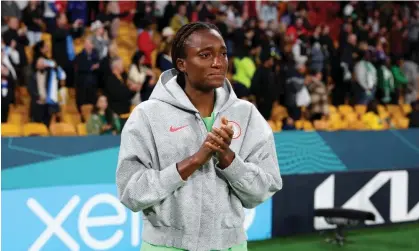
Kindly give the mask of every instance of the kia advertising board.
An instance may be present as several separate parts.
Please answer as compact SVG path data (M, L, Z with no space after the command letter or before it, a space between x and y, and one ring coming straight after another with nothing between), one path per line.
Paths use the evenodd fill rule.
M331 174L287 175L283 176L284 189L273 196L273 236L290 235L334 228L334 226L330 225L322 218L318 217L314 218L314 209L339 207L369 211L375 215L375 221L366 221L366 225L375 225L419 221L419 167L406 170L367 171L347 172L342 172Z

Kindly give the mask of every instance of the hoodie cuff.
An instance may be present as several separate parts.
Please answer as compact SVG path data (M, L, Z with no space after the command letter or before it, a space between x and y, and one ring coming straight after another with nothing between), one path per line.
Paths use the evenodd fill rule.
M250 165L246 165L242 159L236 154L236 155L230 166L224 169L220 169L217 164L217 169L233 184L239 182L244 179L253 179L257 174L258 170L254 168Z
M171 192L175 190L181 186L186 183L181 177L177 169L177 164L175 163L162 170L161 173L161 180L165 183L164 186L166 190Z

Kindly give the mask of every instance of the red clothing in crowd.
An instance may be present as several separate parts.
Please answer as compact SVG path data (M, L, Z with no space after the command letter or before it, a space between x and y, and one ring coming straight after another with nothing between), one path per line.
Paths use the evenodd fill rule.
M156 46L153 42L152 37L150 32L143 30L140 34L137 41L138 47L139 50L144 52L145 57L145 61L144 64L149 65L151 65L151 55Z
M300 34L301 35L309 35L306 33L308 33L306 29L303 27L302 26L299 30L298 28L294 26L289 26L286 32L286 35L292 38L293 44L296 41Z

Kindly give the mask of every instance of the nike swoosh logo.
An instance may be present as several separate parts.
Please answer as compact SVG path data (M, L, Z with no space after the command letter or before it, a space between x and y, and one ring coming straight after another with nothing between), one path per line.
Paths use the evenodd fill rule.
M170 132L175 132L180 130L188 126L189 125L184 125L186 126L176 127L171 126L170 128Z

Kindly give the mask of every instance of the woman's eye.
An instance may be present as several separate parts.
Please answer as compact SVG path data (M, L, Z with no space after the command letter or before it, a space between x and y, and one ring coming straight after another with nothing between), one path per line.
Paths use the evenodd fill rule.
M227 56L229 54L227 52L223 52L222 54L223 56Z
M208 53L202 53L201 52L200 57L205 58L207 58L211 55Z

